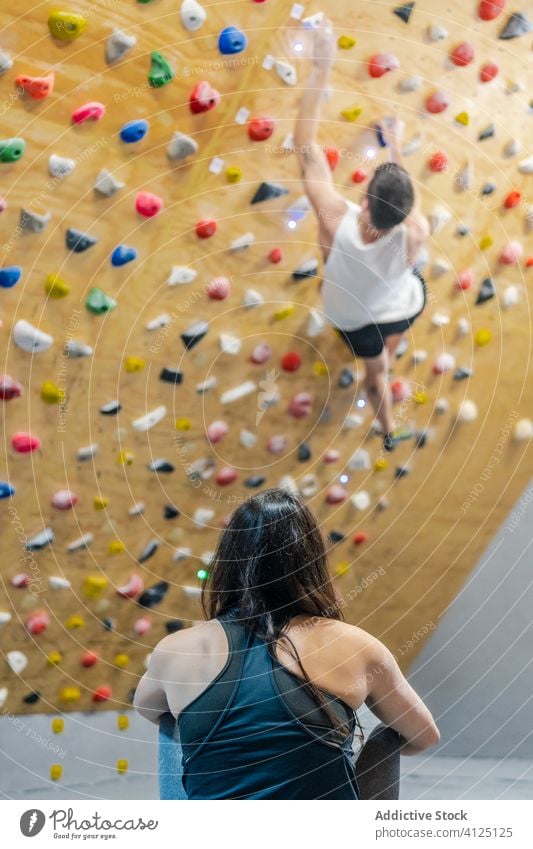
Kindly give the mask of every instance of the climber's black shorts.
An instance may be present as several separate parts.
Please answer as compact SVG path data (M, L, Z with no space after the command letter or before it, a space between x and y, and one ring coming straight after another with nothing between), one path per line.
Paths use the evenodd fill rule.
M384 348L386 338L393 335L400 334L409 329L425 308L427 299L427 291L425 281L418 269L412 269L420 280L423 288L424 300L422 308L416 315L411 318L383 324L370 324L353 331L345 331L337 328L338 335L343 339L354 355L364 358L369 358L379 356Z

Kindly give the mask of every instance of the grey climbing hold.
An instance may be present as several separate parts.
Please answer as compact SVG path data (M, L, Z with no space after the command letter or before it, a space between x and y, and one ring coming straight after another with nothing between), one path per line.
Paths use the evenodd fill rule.
M344 368L341 373L339 377L338 384L339 388L347 388L354 384L355 378L354 374L352 370L348 368Z
M188 31L193 32L198 30L202 26L206 19L207 15L205 9L195 0L183 0L183 1L180 11L180 17L183 27Z
M100 407L100 414L111 416L112 415L117 415L121 409L121 405L118 400L114 400Z
M46 527L40 532L29 539L27 541L24 547L28 550L32 551L41 549L52 543L54 539L54 535L53 531L50 527Z
M94 540L94 536L91 532L87 532L67 545L67 551L72 552L78 551L87 548L91 545Z
M278 184L267 182L262 182L256 191L251 201L251 204L255 204L283 196L289 194L289 190L285 187Z
M137 559L139 563L143 563L150 559L154 555L158 549L160 542L156 539L152 539L144 548L141 553Z
M80 447L77 452L77 461L86 461L94 457L98 450L98 443L92 443L92 444L85 446Z
M84 342L69 339L64 346L65 353L68 357L75 358L88 357L93 355L93 348Z
M312 454L311 449L308 444L304 442L299 444L297 451L297 458L299 462L305 462L311 459Z
M486 127L478 136L478 141L482 141L492 137L495 135L495 125L492 123Z
M313 259L308 260L301 264L293 271L292 276L293 280L299 280L316 276L318 272L319 264L318 260L313 258Z
M477 305L481 304L493 298L496 294L496 290L495 285L492 279L489 277L482 281L477 297L475 304Z
M169 588L169 583L165 581L161 581L145 590L138 598L137 603L142 606L150 608L161 602L165 597Z
M27 352L32 354L44 352L50 348L53 343L53 337L45 332L41 331L25 320L19 320L15 325L13 329L13 339L16 345Z
M244 294L242 304L248 309L257 306L264 304L264 299L262 295L256 290L252 289L246 289Z
M482 187L480 192L481 196L486 196L491 195L495 191L497 187L495 183L491 181L487 181Z
M463 237L469 234L470 233L470 229L465 225L461 224L457 226L456 231L456 235Z
M134 35L130 35L117 28L106 41L105 56L107 64L112 64L123 58L136 44L137 40Z
M176 131L167 147L167 154L168 158L174 161L180 161L198 152L199 147L197 143L192 137L178 131Z
M409 468L405 466L400 466L395 469L395 471L394 475L396 479L400 479L407 476L410 472Z
M110 197L123 188L124 188L125 184L119 181L106 169L102 169L97 176L94 188L99 194Z
M169 461L163 458L159 458L152 461L148 466L149 470L159 472L165 473L169 473L173 472L175 468L173 464Z
M430 40L434 42L442 40L448 37L449 33L445 28L439 25L429 25L427 29L427 33Z
M90 235L74 228L68 228L66 232L66 247L76 253L80 253L85 251L96 244L99 240L94 236Z
M164 382L171 383L177 385L182 383L183 378L183 374L180 370L164 367L160 373L159 378Z
M56 154L51 154L48 161L48 167L50 175L58 179L62 179L72 172L76 166L76 162L74 159L60 156Z
M181 334L181 338L186 349L190 349L197 345L204 337L207 334L209 325L207 321L200 320L192 325L185 331Z
M458 367L455 371L452 378L456 381L467 379L472 376L473 370L468 368L462 367Z
M247 488L257 488L261 486L265 483L266 479L265 477L259 475L255 475L245 479L244 484Z
M408 23L414 8L415 4L414 2L410 2L402 5L393 9L394 14L406 23Z
M45 229L52 217L50 212L39 214L22 208L20 214L20 226L23 231L39 233Z
M499 35L499 39L504 40L508 40L523 36L531 31L533 27L526 13L524 12L517 12L510 15L503 29Z
M13 65L13 61L9 55L4 50L0 50L0 75L10 70Z

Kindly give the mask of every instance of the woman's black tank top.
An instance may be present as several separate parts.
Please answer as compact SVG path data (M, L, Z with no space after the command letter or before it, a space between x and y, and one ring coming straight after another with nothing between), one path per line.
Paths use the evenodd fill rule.
M329 707L344 725L341 736L305 688L301 679L291 673L272 656L266 644L229 616L222 616L219 620L227 636L229 651L225 667L209 686L180 713L178 720L180 738L183 751L183 785L189 799L358 799L359 795L356 780L352 745L357 724L355 713L345 702L323 691Z

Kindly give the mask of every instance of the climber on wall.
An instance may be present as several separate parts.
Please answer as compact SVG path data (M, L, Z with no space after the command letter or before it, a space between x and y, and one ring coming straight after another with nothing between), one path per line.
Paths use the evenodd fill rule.
M316 140L322 97L327 88L329 75L335 56L335 43L331 21L324 19L315 33L313 52L313 70L302 98L295 128L294 143L299 160L306 193L318 218L320 246L325 264L321 289L325 316L335 327L352 352L365 360L365 389L384 435L384 448L391 451L402 434L394 432L391 392L388 383L389 360L394 354L402 334L409 328L424 309L426 298L424 281L414 266L422 245L429 235L429 225L419 206L412 181L402 165L400 150L404 126L398 119L389 119L381 129L386 140L390 161L376 167L360 206L344 198L334 186L330 166L323 150Z

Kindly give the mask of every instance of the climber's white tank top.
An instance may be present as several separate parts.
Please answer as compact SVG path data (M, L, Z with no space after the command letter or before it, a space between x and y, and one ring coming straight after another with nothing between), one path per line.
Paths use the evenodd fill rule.
M374 242L365 245L360 235L359 222L361 206L347 200L348 208L336 231L331 251L324 266L322 293L325 317L335 326L346 331L356 330L370 324L388 323L412 318L423 309L424 295L421 280L412 272L407 255L407 233L405 225L399 225L388 234Z

